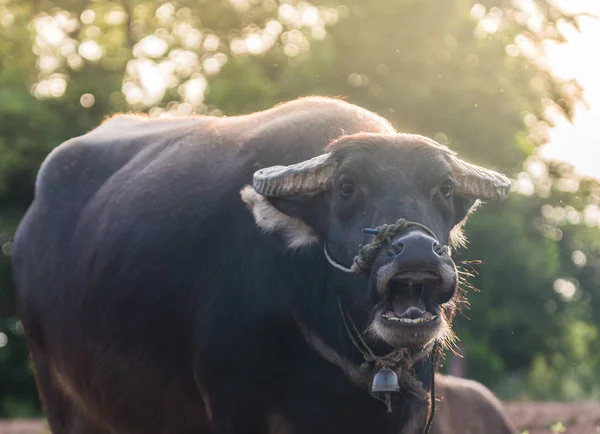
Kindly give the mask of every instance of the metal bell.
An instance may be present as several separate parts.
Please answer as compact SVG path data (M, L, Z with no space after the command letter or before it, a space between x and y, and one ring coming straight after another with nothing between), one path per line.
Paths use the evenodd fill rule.
M395 372L387 368L379 369L373 378L371 388L371 392L399 392L400 388L399 387L398 378Z

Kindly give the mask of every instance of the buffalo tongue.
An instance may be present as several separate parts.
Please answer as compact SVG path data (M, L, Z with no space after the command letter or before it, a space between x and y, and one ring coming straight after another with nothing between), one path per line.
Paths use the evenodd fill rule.
M407 318L414 319L422 317L424 315L426 308L424 303L420 299L417 303L413 303L410 299L410 297L401 297L397 296L392 299L392 307L394 312L397 317L402 318Z

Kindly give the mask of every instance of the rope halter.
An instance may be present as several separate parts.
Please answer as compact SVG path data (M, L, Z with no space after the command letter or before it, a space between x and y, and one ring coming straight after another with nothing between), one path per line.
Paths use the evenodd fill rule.
M359 245L357 253L350 268L343 266L332 258L325 243L324 250L324 254L329 263L334 267L344 272L358 274L364 273L370 270L380 248L386 245L391 245L394 238L398 235L406 230L410 227L416 227L431 235L439 245L439 240L433 231L421 223L408 221L404 219L400 219L392 224L384 224L375 228L364 228L361 232L375 235L369 244L364 245ZM436 251L440 255L448 251L448 247L445 245L437 248Z
M361 232L375 235L369 244L359 245L357 253L350 268L344 266L335 261L329 253L325 242L324 249L325 257L332 266L347 273L361 274L370 270L379 250L386 245L391 245L395 237L410 227L417 227L431 236L439 244L439 240L433 231L424 225L417 222L410 222L404 219L400 219L392 224L386 224L373 228L364 228ZM398 371L404 378L403 383L407 386L411 384L411 374L399 366L409 357L409 350L405 348L399 348L384 356L376 356L363 338L349 315L342 306L341 301L338 294L337 301L347 334L353 344L362 355L365 361L361 368L370 366L373 371L372 375L375 376L383 370L394 369L394 376ZM439 356L440 343L435 341L431 350L429 365L431 380L430 391L430 408L423 434L429 434L435 413L435 375L436 357ZM383 399L390 413L392 410L390 392L386 392ZM436 252L440 255L448 251L448 247L444 245L435 248ZM380 399L371 391L374 397ZM352 326L351 330L348 323Z

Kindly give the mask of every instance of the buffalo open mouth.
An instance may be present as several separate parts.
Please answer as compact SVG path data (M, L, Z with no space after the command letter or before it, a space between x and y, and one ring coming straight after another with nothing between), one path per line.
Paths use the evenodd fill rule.
M385 301L381 316L388 325L417 327L422 326L431 326L439 324L440 320L439 315L439 305L430 299L429 295L433 293L437 283L437 279L428 274L425 278L417 279L408 279L403 276L394 277L390 281L388 295Z

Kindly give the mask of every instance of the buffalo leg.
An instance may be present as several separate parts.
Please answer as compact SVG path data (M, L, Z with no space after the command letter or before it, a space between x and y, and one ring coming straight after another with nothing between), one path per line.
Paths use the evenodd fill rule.
M77 407L59 388L52 374L49 363L44 355L37 354L33 356L36 373L36 382L39 395L50 429L53 434L108 434L108 432L97 428L87 419Z
M263 417L264 412L259 403L257 394L239 387L241 381L233 381L222 384L215 390L209 390L201 388L208 418L211 422L213 434L264 434L269 432Z
M72 407L62 392L56 387L51 374L49 364L44 356L38 354L33 356L35 368L35 377L39 396L45 414L52 433L67 433L70 421L72 417Z
M250 414L244 410L237 409L230 403L223 403L224 408L216 407L213 412L213 434L263 434L268 432L264 423L260 425L256 414Z

